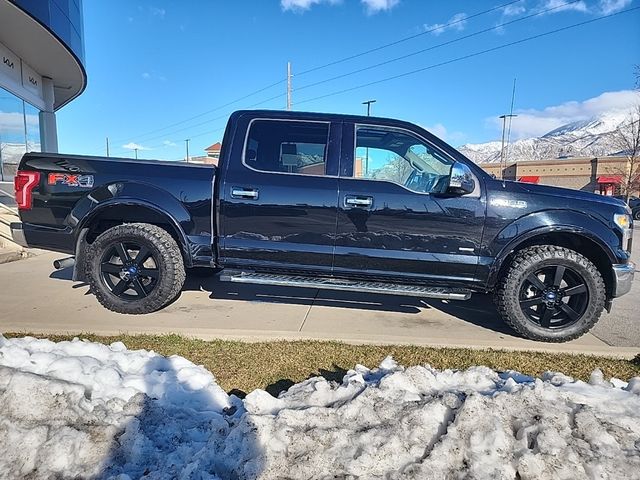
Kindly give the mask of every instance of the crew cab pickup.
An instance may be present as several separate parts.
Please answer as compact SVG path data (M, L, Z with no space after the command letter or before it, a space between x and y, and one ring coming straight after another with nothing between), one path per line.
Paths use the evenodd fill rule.
M99 303L112 311L138 315L161 309L179 295L188 269L205 267L234 282L417 296L448 300L466 300L474 293L493 293L502 318L520 334L531 339L556 342L571 340L590 330L605 308L610 311L613 299L630 291L635 269L630 259L633 227L629 207L617 200L581 191L499 180L489 175L462 154L421 127L400 120L346 115L267 111L237 111L228 119L218 167L176 162L148 161L28 152L21 161L14 185L22 223L12 224L14 239L23 245L72 254L57 266L74 266L74 279L88 282Z

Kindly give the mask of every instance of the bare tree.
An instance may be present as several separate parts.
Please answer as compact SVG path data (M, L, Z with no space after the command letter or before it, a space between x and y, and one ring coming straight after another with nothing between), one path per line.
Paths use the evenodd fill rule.
M617 128L614 132L614 140L621 153L627 160L626 164L619 173L621 177L622 181L620 186L621 192L627 202L632 194L640 189L640 104L638 104L629 115L626 121Z
M372 173L372 178L391 181L403 185L413 170L413 168L407 160L397 155L390 154L387 159L387 163L383 166Z

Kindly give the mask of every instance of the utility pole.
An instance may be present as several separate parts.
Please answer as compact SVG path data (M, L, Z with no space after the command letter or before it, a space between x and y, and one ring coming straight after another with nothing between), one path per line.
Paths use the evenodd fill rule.
M106 137L106 157L109 157L110 155L109 143L109 139L110 138Z
M364 176L366 179L368 174L369 158L369 149L367 146L365 149L365 159L364 172ZM374 99L362 102L362 104L367 106L367 116L370 116L371 104L376 103L376 99Z
M290 111L292 107L292 81L291 66L291 62L287 62L287 101L286 108L289 112Z
M138 148L134 148L135 156L136 161L138 158Z
M501 175L501 179L504 180L504 170L506 169L505 156L505 141L506 119L508 118L510 119L518 116L513 114L506 114L498 117L503 120L502 135L501 148L500 157Z
M186 162L189 163L189 145L190 139L185 139L186 147Z

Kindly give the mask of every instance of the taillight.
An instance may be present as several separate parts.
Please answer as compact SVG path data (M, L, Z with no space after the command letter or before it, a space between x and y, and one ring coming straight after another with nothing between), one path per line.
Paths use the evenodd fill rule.
M35 187L38 186L40 179L40 173L35 171L18 171L14 178L15 196L18 209L23 210L29 210L32 206L32 192Z

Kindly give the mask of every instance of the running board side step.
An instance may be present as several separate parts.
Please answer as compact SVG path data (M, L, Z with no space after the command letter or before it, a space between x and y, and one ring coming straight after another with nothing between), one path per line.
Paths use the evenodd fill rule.
M452 300L468 300L471 296L471 291L463 289L454 289L443 287L434 287L363 281L357 281L333 278L314 278L294 275L261 273L234 271L223 271L219 279L228 282L297 287L362 292L367 293L388 294Z

